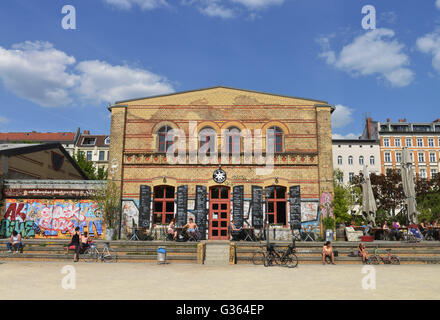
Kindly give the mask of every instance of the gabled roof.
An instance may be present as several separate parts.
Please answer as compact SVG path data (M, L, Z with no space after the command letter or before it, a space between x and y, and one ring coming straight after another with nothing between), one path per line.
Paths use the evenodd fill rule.
M163 97L167 97L175 95L205 91L216 89L222 89L252 93L260 94L269 95L286 98L298 99L303 100L308 100L312 102L320 104L327 105L328 103L327 101L312 99L283 95L278 94L263 92L236 88L224 86L213 86L215 87L210 87L192 90L177 92L167 94L150 96L132 99L122 100L114 102L116 105L134 101L148 99L158 98ZM111 108L112 106L108 107Z
M0 133L0 142L15 142L26 141L47 142L61 142L65 143L68 142L72 142L75 140L76 132L8 132L4 133Z
M111 136L109 135L97 135L81 134L78 139L76 143L76 146L79 147L96 147L94 146L101 147L109 147L109 144L105 144L106 137L107 138ZM84 138L90 138L95 139L95 143L93 145L89 144L83 144Z
M65 157L85 180L89 180L87 176L60 143L46 143L44 144L35 144L23 146L22 144L18 145L14 148L9 146L8 144L8 148L0 149L0 156L12 157L13 156L31 153L47 150L54 149L59 149L60 153L61 151Z

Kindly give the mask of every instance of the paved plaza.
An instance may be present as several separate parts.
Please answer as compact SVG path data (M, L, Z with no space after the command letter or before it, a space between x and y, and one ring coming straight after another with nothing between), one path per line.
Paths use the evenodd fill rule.
M114 264L96 263L89 264L82 262L76 263L6 261L0 264L0 299L177 299L362 299L440 299L440 265L408 265L392 266L384 265L376 266L376 290L362 290L362 279L366 274L362 273L363 265L301 265L294 269L248 265L214 266L179 264L162 265L135 263L118 263ZM62 289L62 279L68 274L62 274L62 268L67 265L74 265L76 276L76 289Z

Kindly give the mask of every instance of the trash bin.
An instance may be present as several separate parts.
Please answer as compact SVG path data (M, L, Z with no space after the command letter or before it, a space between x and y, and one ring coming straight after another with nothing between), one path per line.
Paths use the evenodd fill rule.
M163 247L159 247L157 251L157 263L160 264L166 264L166 249Z
M326 230L325 235L326 241L330 241L331 242L333 241L334 231L332 230Z

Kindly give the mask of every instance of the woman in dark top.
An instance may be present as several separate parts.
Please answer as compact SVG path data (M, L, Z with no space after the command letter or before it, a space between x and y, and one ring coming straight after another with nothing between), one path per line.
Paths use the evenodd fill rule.
M73 246L71 245L75 246L75 249L74 262L76 262L79 260L79 256L80 238L80 229L81 228L77 227L75 228L75 232L72 237L71 241L68 245L68 247Z

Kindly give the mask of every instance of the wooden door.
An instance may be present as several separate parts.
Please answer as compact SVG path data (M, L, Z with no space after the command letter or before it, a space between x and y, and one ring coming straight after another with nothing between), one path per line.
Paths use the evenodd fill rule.
M216 240L229 240L229 234L228 230L230 222L230 188L223 186L216 186L210 188L209 216L209 239Z

